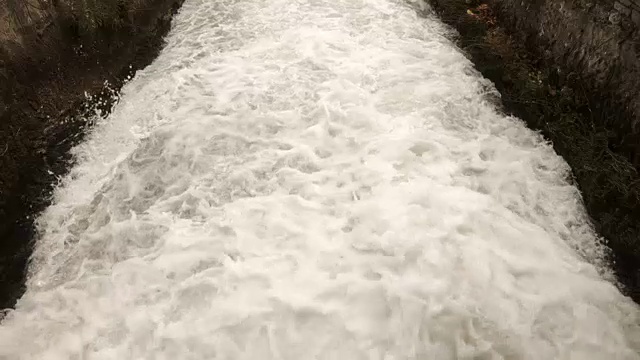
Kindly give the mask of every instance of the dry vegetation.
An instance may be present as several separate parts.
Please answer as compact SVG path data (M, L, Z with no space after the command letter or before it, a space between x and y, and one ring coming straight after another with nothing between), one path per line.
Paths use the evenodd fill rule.
M616 272L625 292L640 303L640 176L629 155L621 150L621 141L626 135L611 125L625 121L606 106L598 106L599 94L585 89L586 79L581 79L579 69L561 69L555 64L543 61L541 54L513 37L514 32L500 26L500 18L495 15L489 2L457 0L432 0L432 5L444 21L457 29L460 35L457 40L481 73L494 82L501 95L503 110L524 120L530 128L541 131L553 144L555 149L571 166L576 184L581 190L585 205L592 219L595 228L606 240L612 251L612 258Z
M93 106L84 97L85 92L95 95L94 101L110 100L112 91L119 89L123 80L133 71L147 65L162 47L162 37L169 28L171 16L183 0L0 0L0 309L12 306L23 290L25 269L34 237L33 218L49 201L50 192L58 177L64 174L72 163L67 151L81 139L88 125L84 113ZM112 102L105 101L100 109L105 113L109 112ZM105 88L105 81L109 82L109 88Z

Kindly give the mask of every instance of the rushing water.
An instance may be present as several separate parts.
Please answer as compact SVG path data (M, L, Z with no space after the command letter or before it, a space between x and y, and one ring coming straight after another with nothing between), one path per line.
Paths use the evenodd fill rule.
M640 310L611 284L599 240L591 230L577 191L569 182L569 168L544 140L517 119L502 116L491 104L492 88L447 38L448 30L434 16L418 17L417 7L402 0L188 0L176 19L165 50L155 62L124 87L122 100L111 114L75 152L80 162L57 191L54 204L39 218L40 234L26 294L0 327L0 359L291 359L387 359L541 359L640 359Z

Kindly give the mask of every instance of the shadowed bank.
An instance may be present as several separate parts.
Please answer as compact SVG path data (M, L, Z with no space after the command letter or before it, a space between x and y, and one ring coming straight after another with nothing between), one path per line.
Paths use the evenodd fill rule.
M24 290L25 269L34 239L33 218L48 204L51 191L60 176L64 175L71 165L70 148L81 140L87 127L86 115L92 114L97 109L106 115L116 99L115 94L126 78L152 61L163 45L162 37L169 29L172 15L179 7L183 0L138 0L132 1L110 0L0 0L0 272L0 308L11 307ZM85 99L85 92L93 96L91 100Z
M611 250L611 260L624 292L638 302L640 298L640 178L639 174L640 118L640 62L638 57L640 40L640 8L631 3L565 1L459 0L430 0L431 4L443 21L455 28L459 34L457 41L481 73L493 82L500 93L503 110L524 120L529 127L542 133L572 168L574 181L581 191L583 199L596 231L604 237Z

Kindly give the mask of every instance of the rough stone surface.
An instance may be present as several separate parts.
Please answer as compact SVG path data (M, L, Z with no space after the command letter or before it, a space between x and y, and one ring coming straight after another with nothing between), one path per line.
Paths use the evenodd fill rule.
M72 162L67 151L82 138L87 126L85 114L88 108L96 106L103 112L108 112L113 102L112 95L132 72L150 63L163 45L162 37L169 30L171 17L184 0L0 0L0 309L12 306L24 290L25 270L35 236L33 219L48 203L51 190L59 176L65 174ZM85 99L85 92L94 95L93 105Z

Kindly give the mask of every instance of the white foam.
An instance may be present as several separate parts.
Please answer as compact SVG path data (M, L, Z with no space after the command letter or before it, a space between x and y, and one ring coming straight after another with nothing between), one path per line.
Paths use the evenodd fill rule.
M414 8L399 0L188 0L177 17L166 48L157 60L126 85L117 108L75 152L80 162L57 191L55 202L39 219L40 237L26 293L0 327L0 358L15 359L512 359L640 359L640 310L609 282L600 242L592 232L576 189L566 181L570 170L547 143L517 120L498 114L485 97L491 87L446 37L449 31L432 16L418 17Z

